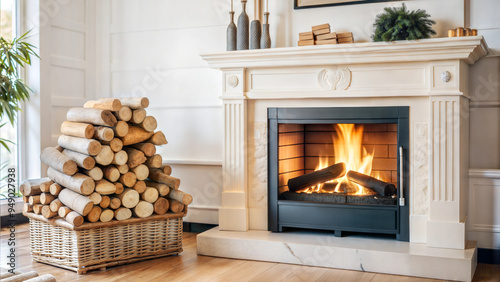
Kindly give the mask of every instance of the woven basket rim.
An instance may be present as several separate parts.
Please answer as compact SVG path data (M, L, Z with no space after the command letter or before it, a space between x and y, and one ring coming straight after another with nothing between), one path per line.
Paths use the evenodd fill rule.
M125 220L120 221L114 220L107 222L85 223L80 226L76 227L70 223L59 217L47 219L40 215L34 213L26 212L28 213L23 212L23 215L31 219L39 220L45 222L54 226L59 226L71 230L77 231L91 229L106 227L115 226L146 222L155 220L170 219L182 217L186 216L183 212L177 213L167 213L163 215L154 215L149 217L143 218L132 218Z

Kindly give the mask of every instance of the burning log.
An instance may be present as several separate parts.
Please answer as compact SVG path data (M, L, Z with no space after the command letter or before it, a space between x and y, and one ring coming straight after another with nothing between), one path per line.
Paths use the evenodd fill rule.
M347 179L362 186L370 189L382 196L390 196L396 194L396 188L393 184L382 181L370 176L358 172L352 171L347 172Z
M293 192L299 191L309 187L315 186L322 183L342 177L346 174L346 167L345 163L338 163L323 169L310 173L293 178L289 179L288 184L289 190Z

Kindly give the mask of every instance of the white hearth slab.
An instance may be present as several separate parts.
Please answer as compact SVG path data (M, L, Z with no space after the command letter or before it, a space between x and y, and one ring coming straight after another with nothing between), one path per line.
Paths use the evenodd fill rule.
M250 230L246 232L230 231L221 231L216 227L197 236L197 250L199 255L286 263L372 272L450 280L471 281L476 267L477 255L476 242L468 241L465 250L448 249L427 247L426 244L401 242L386 238L376 238L360 235L355 235L339 238L330 233L310 231L298 231L286 233L275 233L264 231Z

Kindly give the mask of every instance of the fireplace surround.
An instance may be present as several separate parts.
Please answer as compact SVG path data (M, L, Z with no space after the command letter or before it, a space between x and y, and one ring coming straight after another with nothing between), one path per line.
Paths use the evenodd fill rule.
M219 212L219 227L198 235L198 253L204 255L271 261L455 280L471 280L476 264L476 244L466 240L468 184L469 107L468 66L487 54L488 48L482 36L442 38L390 43L368 43L282 48L202 54L209 66L222 70L222 97L224 108L224 153L222 169L224 174L222 202ZM275 181L269 177L268 130L268 112L274 108L349 108L353 107L408 107L408 149L404 151L408 169L404 186L409 219L408 230L409 242L353 236L337 238L331 233L318 233L314 231L280 232L267 231L273 222L267 218L273 212L268 206L268 185ZM318 252L327 252L325 256L317 256Z

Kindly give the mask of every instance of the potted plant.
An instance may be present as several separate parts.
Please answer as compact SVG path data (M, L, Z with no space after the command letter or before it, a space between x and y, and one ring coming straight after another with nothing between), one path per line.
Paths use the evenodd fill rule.
M0 36L0 128L6 125L5 116L12 126L16 119L17 113L20 109L20 103L29 99L31 90L20 77L20 69L32 64L31 63L31 56L39 57L35 51L36 47L26 41L28 37L29 31L21 36L11 41ZM8 144L13 142L0 137L0 144L10 152Z
M408 11L405 4L400 7L391 8L389 7L384 8L384 13L377 15L376 20L374 24L375 30L373 37L373 41L385 41L408 40L414 40L428 38L437 33L432 29L432 25L436 22L430 19L430 15L424 10L420 10Z
M31 56L39 57L35 51L36 47L26 41L28 37L29 31L21 36L10 40L0 36L0 131L4 127L9 125L13 126L16 120L17 113L20 109L20 103L29 99L31 90L24 82L21 78L20 69L31 64ZM14 143L12 141L0 136L0 145L10 152L9 145ZM7 162L0 164L0 170L4 170L9 164L8 160ZM4 186L0 188L2 198L7 198L3 191ZM17 192L15 196L21 196Z

